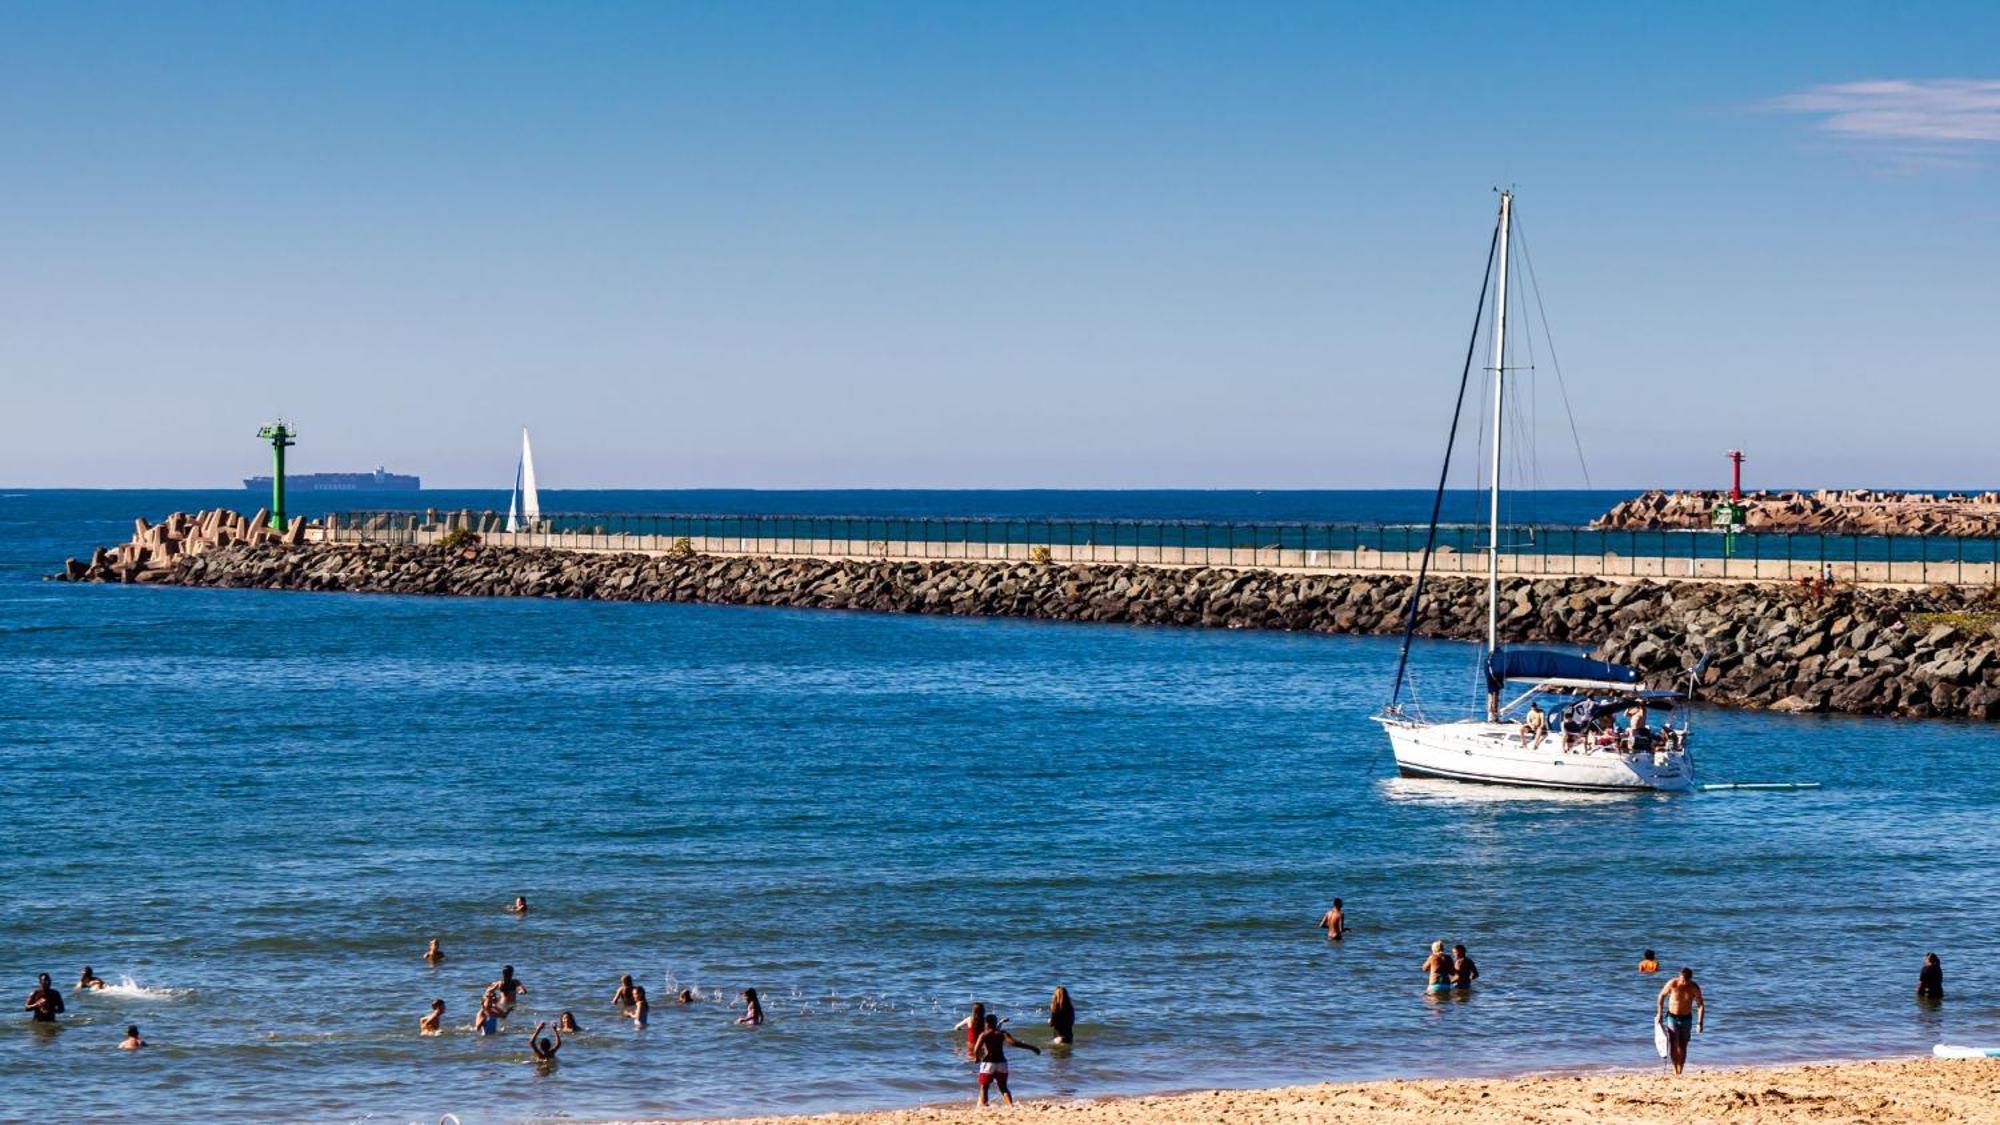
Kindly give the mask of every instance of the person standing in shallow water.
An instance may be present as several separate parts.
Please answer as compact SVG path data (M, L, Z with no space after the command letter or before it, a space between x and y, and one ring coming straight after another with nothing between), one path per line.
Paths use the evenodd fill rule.
M643 986L633 986L630 1010L635 1028L646 1028L649 1022L650 1006Z
M429 1013L420 1018L420 1034L427 1035L435 1035L441 1033L442 1020L447 1006L442 998L433 999Z
M520 916L525 916L529 911L529 907L525 896L518 895L508 909L508 912Z
M765 1023L765 1014L755 988L744 989L741 995L746 1004L746 1012L736 1021L739 1025L752 1026L757 1026Z
M1056 1045L1067 1046L1073 1043L1074 1035L1075 1011L1073 1003L1065 987L1056 986L1050 1002L1050 1013L1048 1022L1052 1032L1052 1042Z
M440 947L439 939L432 937L422 958L429 964L434 967L445 960L446 956Z
M1922 965L1916 990L1916 995L1920 1000L1933 1001L1941 1001L1944 997L1943 975L1940 958L1933 952L1927 954Z
M1470 957L1464 944L1455 944L1452 948L1453 955L1451 972L1453 989L1459 991L1469 991L1479 976L1479 971L1474 961Z
M139 1027L135 1024L127 1026L125 1039L118 1044L119 1049L126 1050L137 1050L147 1046L145 1040L141 1037Z
M1667 1033L1670 1059L1675 1075L1681 1074L1685 1065L1690 1038L1705 1026L1705 1000L1691 968L1683 967L1661 990L1656 1000L1656 1021Z
M1427 991L1433 993L1442 993L1450 990L1452 979L1452 960L1444 951L1444 943L1440 940L1432 943L1430 953L1422 965L1427 978Z
M489 991L497 991L505 1012L511 1012L518 1002L518 996L529 991L516 975L513 965L505 965L500 979L489 986Z
M1319 927L1326 930L1328 941L1337 941L1343 939L1345 930L1342 902L1341 898L1334 898L1332 907L1323 916L1319 923Z
M31 1023L55 1023L57 1017L66 1011L62 996L53 986L49 973L39 974L37 988L30 993L23 1008L30 1013Z
M983 1003L975 1002L972 1006L970 1015L954 1026L954 1030L966 1030L966 1051L969 1058L978 1040L984 1030L985 1010Z

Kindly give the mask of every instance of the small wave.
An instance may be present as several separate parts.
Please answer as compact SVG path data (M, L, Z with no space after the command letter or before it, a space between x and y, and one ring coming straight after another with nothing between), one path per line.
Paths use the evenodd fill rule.
M131 1000L162 1001L183 999L194 994L192 989L141 986L130 975L121 975L119 983L96 991L98 995Z

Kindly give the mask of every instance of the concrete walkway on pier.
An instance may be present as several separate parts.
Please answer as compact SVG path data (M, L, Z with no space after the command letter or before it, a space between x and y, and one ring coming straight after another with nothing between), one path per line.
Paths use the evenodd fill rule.
M581 552L665 555L686 551L719 556L809 557L829 560L1021 562L1124 564L1168 568L1221 567L1296 573L1415 575L1420 552L1380 551L1366 547L1349 550L1306 550L1291 548L999 543L956 541L874 540L696 536L690 537L578 531L542 532L488 532L480 535L484 545L507 548L542 548ZM1521 553L1502 553L1499 566L1503 576L1536 578L1578 576L1617 579L1798 582L1821 574L1819 559L1781 560ZM1990 586L2000 579L1994 564L1950 561L1827 561L1834 581L1855 585L1917 587L1936 584ZM330 536L337 542L432 543L447 533L441 526L418 528L336 528ZM1486 555L1442 549L1433 556L1431 574L1479 576L1486 573ZM326 532L311 528L309 538L326 539Z

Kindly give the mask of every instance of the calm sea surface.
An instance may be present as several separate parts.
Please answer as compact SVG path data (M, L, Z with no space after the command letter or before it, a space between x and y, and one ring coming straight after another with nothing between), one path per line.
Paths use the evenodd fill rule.
M70 1015L54 1034L9 1015L0 1029L8 1118L468 1120L709 1114L912 1104L971 1095L951 1026L974 998L996 1006L1028 1040L1046 1042L1038 1009L1060 982L1079 1003L1078 1048L1014 1061L1017 1091L1029 1097L1379 1076L1651 1064L1652 982L1631 971L1642 946L1696 969L1715 1006L1696 1061L1756 1061L1921 1052L1937 1041L2000 1042L2000 987L1974 968L2000 957L2000 738L1987 726L1698 712L1698 760L1707 779L1820 779L1822 792L1580 800L1392 780L1385 742L1365 717L1383 698L1396 647L1385 640L724 608L67 586L36 581L68 555L128 534L131 516L255 499L244 493L30 493L0 496L0 980L23 998L43 970L65 987ZM607 493L550 498L550 509L1422 519L1420 494ZM1427 1000L1416 969L1432 938L1468 943L1485 977L1468 1001ZM531 988L504 1037L484 1041L461 1029L504 962ZM682 983L703 997L635 1031L607 1003L624 971L663 1001ZM526 1028L567 1008L586 1026L550 1074L527 1063ZM1441 642L1418 649L1419 685L1436 701L1466 681L1473 651ZM1928 1011L1910 997L1922 954L1942 955L1951 999ZM1313 924L1335 894L1345 897L1355 932L1330 948ZM769 998L769 1025L738 1029L729 999L752 985ZM1615 497L1545 498L1544 519L1586 518ZM451 1034L420 1039L414 1025L433 996L446 999ZM122 987L86 996L68 988L85 962ZM155 1044L135 1057L113 1049L128 1021ZM426 503L505 505L488 494L441 494ZM451 957L434 971L419 956L434 935ZM515 893L534 905L525 920L503 912Z

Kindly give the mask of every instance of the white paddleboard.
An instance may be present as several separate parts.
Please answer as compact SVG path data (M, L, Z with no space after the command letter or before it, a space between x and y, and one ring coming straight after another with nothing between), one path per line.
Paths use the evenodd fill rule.
M1957 1059L1992 1058L2000 1058L2000 1047L1978 1047L1942 1044L1933 1047L1933 1055L1938 1058Z
M1663 1060L1669 1056L1669 1038L1666 1030L1661 1022L1656 1021L1653 1026L1653 1037L1656 1051Z

